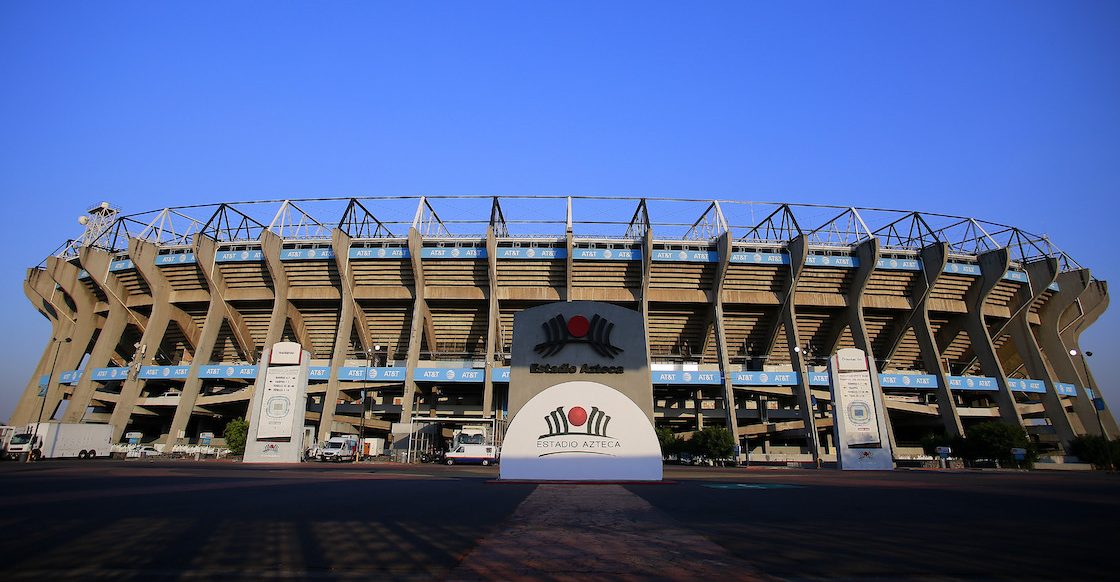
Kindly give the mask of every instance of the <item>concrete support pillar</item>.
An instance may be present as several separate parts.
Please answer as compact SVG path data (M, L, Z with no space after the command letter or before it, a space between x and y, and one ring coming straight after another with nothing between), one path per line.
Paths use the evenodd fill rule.
M948 246L944 243L934 243L922 249L919 255L922 265L922 277L916 282L912 291L913 310L911 314L912 325L926 372L937 376L937 399L939 415L948 436L964 436L964 431L948 381L948 372L943 366L943 360L930 321L928 302L932 290L937 280L944 271L948 258Z
M152 311L142 335L140 342L143 354L138 361L140 366L151 365L154 361L170 320L172 304L170 302L170 286L158 279L150 280L145 279L151 291L153 302ZM111 416L110 423L114 428L112 442L118 442L126 429L145 381L139 378L138 370L134 370L124 382L116 405ZM155 262L159 247L149 242L134 238L129 240L129 256L139 270L142 264L155 269ZM141 269L141 275L146 269Z
M341 297L338 322L329 368L327 383L320 420L318 436L320 441L328 440L332 435L340 390L339 371L349 356L351 339L354 325L356 303L353 294L353 275L350 268L349 260L350 236L336 227L332 232L332 246L338 271L342 282L340 292Z
M732 372L730 368L730 350L726 343L724 316L723 312L722 293L732 251L730 232L725 232L717 239L717 255L718 259L717 270L711 294L711 318L713 322L717 351L722 378L722 385L725 407L726 425L731 435L735 438L736 444L741 443L736 406L736 402L732 380Z
M844 320L850 329L855 346L874 359L874 354L864 315L864 291L878 264L880 247L878 238L869 238L858 245L854 251L859 263L849 289ZM880 388L878 392L878 404L886 425L891 451L897 450L895 435L892 422L887 408L884 394ZM835 326L834 333L835 339L830 343L829 354L834 353L844 326ZM829 452L835 452L829 444ZM828 436L832 438L831 431Z
M203 380L198 377L201 367L208 363L223 324L226 320L226 306L222 297L224 293L224 282L214 267L216 254L216 241L204 235L196 235L193 247L196 263L202 271L207 283L210 299L205 321L187 379L185 381L169 430L169 439L174 443L186 438L178 433L184 432L189 421L202 386Z
M790 272L788 288L785 292L779 320L784 325L787 344L793 369L798 375L798 383L794 391L805 428L807 444L815 464L820 461L820 444L810 386L803 344L798 332L795 301L797 283L804 269L808 253L808 241L806 235L800 235L789 242L787 249L790 260Z
M430 316L428 312L425 297L425 280L421 257L423 242L420 233L414 228L409 228L408 243L415 287L415 298L409 339L404 396L402 402L401 423L411 422L417 389L417 385L414 379L414 372L418 363L421 345L426 326L426 319ZM428 342L434 342L436 338L430 337Z
M1078 299L1081 309L1081 316L1062 333L1064 343L1078 352L1073 358L1078 365L1075 367L1086 386L1092 389L1095 397L1100 398L1105 409L1098 412L1094 409L1098 416L1098 430L1102 424L1107 437L1116 438L1120 433L1116 420L1102 394L1088 365L1088 359L1080 344L1080 337L1084 330L1094 323L1107 308L1109 301L1106 281L1091 280Z
M28 275L25 290L29 297L37 296L52 313L52 336L62 343L56 344L57 352L52 352L51 361L47 362L48 370L42 373L52 375L48 381L48 390L40 407L35 407L36 416L42 410L42 420L52 419L68 391L72 393L70 387L59 384L61 372L77 369L81 365L96 328L97 320L90 305L80 297L75 298L75 303L82 308L83 314L72 310L62 299L50 270L31 270ZM35 398L38 402L38 375L30 384L36 384ZM78 270L72 267L75 277Z
M1078 300L1088 287L1092 276L1087 268L1060 273L1055 279L1060 289L1039 310L1040 325L1038 329L1038 338L1042 351L1051 365L1058 381L1076 386L1077 396L1070 400L1078 421L1087 435L1097 435L1101 433L1095 410L1084 389L1086 385L1079 364L1069 352L1070 348L1081 352L1075 344L1066 344L1071 339L1066 331L1084 314Z
M1043 294L1049 285L1054 282L1058 274L1058 263L1056 259L1049 258L1027 264L1026 268L1029 284L1022 287L1019 292L1019 306L1009 323L1009 333L1030 378L1044 381L1046 391L1042 398L1045 414L1049 418L1063 449L1068 452L1072 441L1076 434L1059 396L1056 391L1054 375L1047 365L1029 322L1030 308Z
M1007 249L998 249L981 254L978 261L981 269L981 275L971 286L965 296L968 311L963 320L964 330L968 333L973 349L984 375L995 379L998 389L995 395L999 410L1001 420L1006 423L1022 426L1022 419L1007 381L1006 375L993 345L984 314L985 303L992 290L1000 283L1009 266L1009 254Z
M488 312L487 321L487 333L482 408L483 418L491 418L493 414L493 373L498 332L500 325L500 313L497 292L498 283L497 264L497 242L493 227L488 225L486 237L486 249L488 268L487 308Z
M79 317L87 317L92 321L96 321L90 309L83 316L70 309L55 290L55 284L46 271L38 269L29 269L27 278L23 285L26 296L51 323L51 335L48 344L38 362L29 381L14 410L9 422L13 425L22 425L36 419L41 409L46 410L49 404L50 388L55 388L56 397L50 410L53 412L61 398L64 388L57 386L58 371L55 363L57 354L61 355L63 350L70 352L72 345L81 340L75 339ZM46 395L40 396L40 378L45 375L50 375L47 382L48 390ZM84 351L89 342L88 336L80 349ZM69 343L65 342L66 337L73 340Z

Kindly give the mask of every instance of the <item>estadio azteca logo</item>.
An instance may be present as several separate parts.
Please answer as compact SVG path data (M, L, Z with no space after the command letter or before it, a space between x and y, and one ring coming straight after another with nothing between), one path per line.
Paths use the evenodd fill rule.
M548 433L540 436L540 438L575 434L608 437L607 430L611 417L597 407L593 406L590 414L581 406L573 406L565 413L563 407L558 407L544 418L548 428Z
M574 343L588 344L593 350L601 356L612 359L625 350L612 344L610 337L614 327L613 323L596 314L590 321L582 315L573 316L570 320L565 320L564 315L558 315L542 324L545 333L546 341L537 344L533 350L542 356L549 357L558 354L568 345Z

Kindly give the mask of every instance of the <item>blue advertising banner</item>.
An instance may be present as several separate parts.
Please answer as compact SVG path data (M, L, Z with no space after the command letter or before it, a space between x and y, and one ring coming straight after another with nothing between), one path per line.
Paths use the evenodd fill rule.
M1009 270L1003 275L1003 279L1008 280L1026 283L1030 280L1026 272L1020 271Z
M383 382L404 381L406 377L407 368L403 367L376 367L372 368L360 367L341 367L338 372L338 379L341 381L379 381Z
M410 254L407 247L397 246L387 246L383 247L351 247L349 250L349 258L354 259L398 259L409 258Z
M60 374L60 378L59 382L62 384L73 384L78 382L82 376L83 372L82 370L74 370L72 371L67 371Z
M330 368L327 366L309 366L309 380L324 381L328 380Z
M937 376L929 374L879 374L880 386L884 389L937 389Z
M1014 391L1032 393L1045 393L1045 385L1043 381L1030 379L1022 379L1008 378L1008 387Z
M732 385L759 386L793 386L798 384L799 376L797 372L791 371L774 372L752 371L748 372L732 372Z
M299 249L282 249L280 253L280 258L282 261L295 260L326 260L334 258L334 251L329 247L319 247L321 248Z
M943 271L945 273L974 276L978 276L982 273L979 265L972 264L958 263L951 262L947 263Z
M413 377L414 381L433 382L472 383L484 382L484 369L468 368L416 368L413 373Z
M496 259L563 259L567 258L567 248L542 247L497 247Z
M45 388L49 383L50 377L49 373L41 376L40 377L38 385Z
M1067 396L1077 396L1076 386L1072 384L1066 383L1056 383L1055 387L1057 394Z
M118 381L126 379L128 374L129 368L127 367L106 367L102 368L94 368L92 379L98 382L105 382Z
M922 269L922 263L920 259L879 258L875 268L885 270L899 270L918 271Z
M822 386L827 387L830 383L830 377L828 372L808 372L809 380L809 386Z
M859 266L858 258L850 256L836 255L809 254L806 258L806 266L829 267L854 268Z
M256 379L258 369L257 366L236 364L219 364L217 365L209 365L200 367L198 377L208 379L212 378L235 379Z
M994 378L975 376L950 376L948 380L951 390L994 391L998 390L998 385Z
M732 252L728 262L735 264L756 264L785 265L790 264L790 260L789 256L783 253L744 252Z
M259 249L253 250L225 250L216 253L215 262L259 262L263 260L263 251Z
M132 260L128 259L124 259L120 260L112 261L109 268L110 271L119 271L126 270L134 268L134 264Z
M142 366L140 369L139 377L146 380L157 379L170 379L181 380L187 378L190 370L190 366Z
M1046 287L1050 290L1056 292L1060 291L1060 287L1058 283L1054 282Z
M510 367L503 367L501 368L494 368L492 371L492 381L502 383L509 383L510 379Z
M195 255L191 252L187 252L183 253L165 254L155 256L155 263L157 266L178 264L192 264L196 262Z
M83 280L86 279L90 278L90 274L85 269L81 269L79 272L78 278Z
M421 258L446 259L481 259L487 257L485 247L427 247L421 249Z
M664 249L653 251L652 260L658 262L692 262L713 263L718 262L718 252L714 251L696 250L675 250Z
M642 253L641 249L610 249L588 248L576 248L574 251L573 259L578 260L602 260L625 261L638 261L642 260Z
M672 384L713 385L718 385L722 383L722 374L718 371L677 371L655 371L651 372L651 377L652 383L661 385Z

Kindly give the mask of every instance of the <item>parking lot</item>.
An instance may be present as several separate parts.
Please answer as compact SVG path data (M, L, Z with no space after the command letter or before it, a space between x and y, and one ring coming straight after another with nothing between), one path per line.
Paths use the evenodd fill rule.
M1 464L0 524L8 534L0 542L0 554L6 579L89 578L143 579L166 578L467 579L523 577L573 579L587 576L679 578L714 572L729 578L905 578L909 577L1109 579L1120 517L1120 475L1097 473L895 471L887 474L785 469L666 467L666 485L545 485L496 483L497 467L378 464L306 464L293 467L181 460L132 459Z

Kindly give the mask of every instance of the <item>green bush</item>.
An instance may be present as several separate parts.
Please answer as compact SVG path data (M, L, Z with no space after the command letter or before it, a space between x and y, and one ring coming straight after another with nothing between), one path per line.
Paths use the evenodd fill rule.
M1120 439L1110 440L1100 435L1084 435L1076 437L1072 442L1070 454L1077 456L1080 460L1091 464L1100 469L1107 469L1120 467Z
M224 430L224 437L227 447L231 450L232 454L239 455L243 455L245 448L249 426L249 422L242 418L237 418L230 421L226 426Z
M684 442L682 438L674 434L670 428L666 427L661 427L656 429L656 433L661 446L663 458L667 458L671 456L678 455L684 450Z
M1021 426L995 421L990 421L977 424L967 429L965 442L963 446L962 456L970 460L983 459L992 459L997 460L1006 467L1019 464L1011 453L1011 448L1022 448L1027 450L1026 458L1022 463L1029 468L1038 458L1037 448L1030 440L1025 430Z
M730 432L722 427L707 427L693 435L692 439L688 441L690 452L698 456L707 458L715 461L733 458L735 442Z

